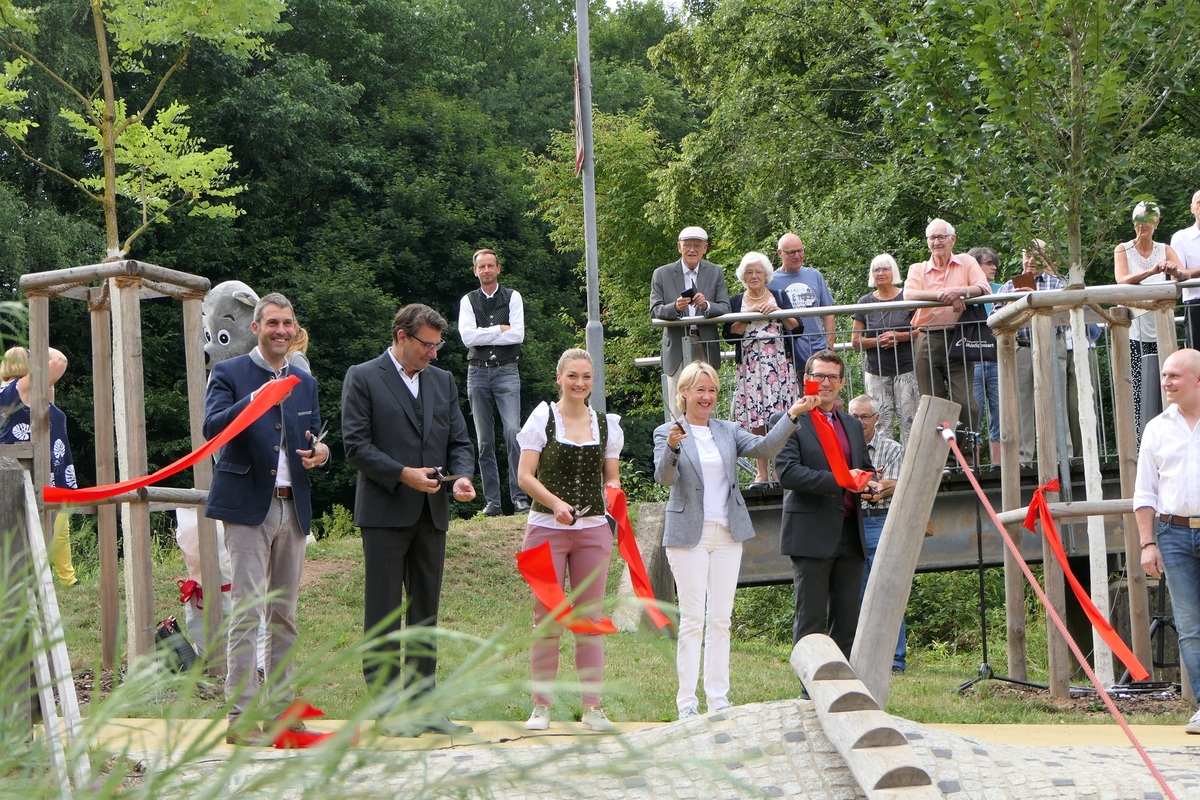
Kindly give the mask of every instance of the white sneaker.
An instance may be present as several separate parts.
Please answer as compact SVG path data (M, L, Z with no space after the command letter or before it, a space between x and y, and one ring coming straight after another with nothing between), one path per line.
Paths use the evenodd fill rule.
M679 720L682 721L698 717L699 711L691 707L679 712Z
M1193 715L1189 721L1184 727L1184 731L1189 734L1200 734L1200 710L1196 710L1198 711Z
M597 706L589 706L582 715L581 723L584 730L596 732L611 732L615 731L615 725L609 720L601 707Z
M548 706L540 704L536 704L529 718L525 724L525 729L532 731L544 731L548 729L550 722L550 710Z

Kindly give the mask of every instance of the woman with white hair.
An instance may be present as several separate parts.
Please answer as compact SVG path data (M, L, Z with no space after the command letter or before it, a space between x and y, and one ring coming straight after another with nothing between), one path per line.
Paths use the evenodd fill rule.
M1158 204L1152 200L1136 203L1132 213L1135 238L1116 247L1114 253L1114 274L1118 283L1132 285L1163 282L1180 279L1181 264L1177 255L1169 245L1154 241L1153 236L1162 216ZM1142 428L1141 414L1142 356L1158 353L1154 314L1140 312L1130 325L1131 371L1136 429L1139 442Z
M728 323L723 326L723 338L734 343L737 369L732 412L733 419L753 434L763 436L771 416L789 408L800 394L790 343L790 333L799 327L799 319L785 318ZM792 307L785 292L773 292L766 287L774 271L769 258L761 252L750 252L744 255L736 271L736 276L745 288L744 292L731 298L731 313L750 312L765 314ZM755 478L749 489L765 488L769 482L769 459L758 458Z
M877 425L891 437L894 422L899 421L899 442L906 443L919 400L917 380L914 370L912 317L914 312L910 309L882 309L877 311L861 312L854 315L851 344L865 353L865 390L878 404L879 417ZM895 258L884 252L871 261L868 284L874 291L859 298L859 305L904 301L903 284Z

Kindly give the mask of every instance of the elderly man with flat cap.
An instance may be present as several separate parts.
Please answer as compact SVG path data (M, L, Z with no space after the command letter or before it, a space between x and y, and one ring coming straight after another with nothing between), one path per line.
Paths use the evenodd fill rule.
M681 415L675 400L678 377L685 363L684 342L685 335L691 343L691 360L701 360L719 368L720 348L717 323L703 324L704 320L730 312L730 301L723 270L718 266L703 259L709 244L707 232L699 226L688 226L681 231L678 238L679 259L656 269L652 277L650 311L652 318L666 320L691 320L691 325L664 327L662 338L662 368L668 379L668 399L673 417Z

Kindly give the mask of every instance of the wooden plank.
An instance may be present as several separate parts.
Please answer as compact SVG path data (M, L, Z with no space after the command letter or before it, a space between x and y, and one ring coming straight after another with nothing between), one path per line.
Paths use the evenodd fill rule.
M30 563L26 528L24 487L26 468L0 451L0 519L10 522L0 526L0 571L9 586L16 587L29 583ZM32 734L35 673L28 642L12 636L8 645L0 649L7 676L6 680L11 689L3 698L13 702L0 708L0 712L5 720L19 720ZM25 621L19 614L19 602L0 606L0 623L12 627Z
M1001 435L1001 504L1004 509L1018 507L1021 502L1019 451L1020 431L1020 413L1017 388L1016 347L1015 330L997 331L998 375ZM1006 547L1003 554L1004 564L1007 676L1019 680L1027 680L1027 652L1024 596L1025 590L1025 578L1015 555ZM1005 528L1019 551L1022 547L1023 533L1019 523Z
M1055 434L1055 409L1054 372L1057 368L1056 335L1049 315L1037 315L1031 321L1033 356L1036 439L1039 485L1058 477L1058 448ZM1065 701L1069 696L1069 681L1073 660L1064 638L1047 614L1048 660L1051 698ZM1066 620L1065 599L1065 578L1047 539L1043 536L1043 581L1047 598L1060 619ZM1047 493L1047 500L1054 500L1057 493Z
M1116 305L1140 307L1155 306L1165 303L1173 306L1178 296L1179 289L1175 283L1157 283L1159 284L1090 286L1079 289L1050 290L1031 292L995 311L988 317L988 323L995 331L1016 330L1028 324L1033 311L1040 308L1052 308L1065 309L1087 305Z
M850 660L855 672L882 707L886 707L893 653L908 600L925 530L941 480L949 446L938 431L939 424L955 425L960 411L960 405L938 397L922 396L912 425L897 485L877 550L875 563L888 565L886 569L872 569L867 585Z
M1116 323L1110 327L1110 358L1114 395L1114 412L1121 491L1121 497L1132 498L1136 479L1137 443L1134 416L1128 310L1118 309L1114 316ZM1134 654L1143 665L1152 665L1153 661L1150 634L1150 614L1146 575L1140 565L1141 551L1136 519L1131 512L1124 516L1125 549L1132 649Z
M33 476L40 493L40 487L50 484L50 430L49 417L50 387L48 371L49 357L49 298L44 296L32 296L28 298L29 310L29 368L30 384L29 407L31 422L31 443L33 447ZM48 517L43 516L41 528L49 536L53 535Z
M59 750L67 739L79 740L82 735L82 720L65 640L65 633L54 587L44 534L39 528L38 500L31 477L27 473L24 479L27 537L34 578L30 593L31 610L41 612L33 614L34 649L36 654L39 691L49 695L49 702L43 697L43 716L48 734L59 725L51 690L57 693L58 707L61 711L61 730L56 732L60 740L54 743L56 756L61 757L60 770L63 777L70 774L79 788L90 787L91 779L90 763L85 748L76 748L79 755L67 763L66 755ZM67 785L64 797L71 795ZM45 663L48 650L49 664Z
M201 296L207 292L211 285L207 278L135 260L122 260L22 275L18 282L27 295L40 294L48 295L59 294L89 282L119 278L141 278L188 289Z
M137 281L113 280L111 294L116 313L114 324L114 363L117 367L114 376L114 385L119 478L124 481L147 473L145 433L144 387L139 289ZM154 646L153 600L149 508L146 501L134 501L121 506L124 536L125 590L128 649L127 658L131 663L137 658L152 655Z
M116 480L113 391L113 359L111 313L107 287L89 289L88 302L91 326L93 382L93 407L97 485L105 485ZM120 623L120 613L117 514L114 506L99 506L97 516L102 652L102 669L113 670L118 661L118 642Z
M186 360L189 407L189 423L193 450L201 447L206 441L203 431L206 380L203 347L204 341L202 322L202 299L184 300L184 341ZM215 521L197 512L197 520L201 568L201 586L206 587L222 586ZM224 624L222 603L205 603L205 653L220 652L221 632ZM195 489L206 497L212 481L213 468L212 459L205 459L193 466ZM225 674L225 660L218 658L208 658L208 670L214 674Z

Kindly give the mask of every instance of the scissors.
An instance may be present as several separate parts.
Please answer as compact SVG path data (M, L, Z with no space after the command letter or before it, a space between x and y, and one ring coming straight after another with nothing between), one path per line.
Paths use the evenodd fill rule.
M324 441L328 433L328 420L322 422L322 425L319 431L311 441L314 446Z
M582 517L586 516L590 511L590 505L579 509L572 508L572 525Z

